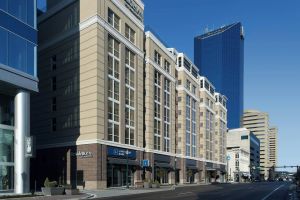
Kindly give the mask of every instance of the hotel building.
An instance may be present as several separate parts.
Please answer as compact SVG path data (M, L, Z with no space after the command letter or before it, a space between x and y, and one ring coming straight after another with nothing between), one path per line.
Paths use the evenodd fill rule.
M70 184L74 187L84 187L88 189L98 189L112 187L133 186L144 180L156 180L163 184L199 182L215 180L225 170L224 155L224 140L227 124L225 96L219 95L215 96L214 88L206 78L200 78L197 67L183 53L179 53L174 49L167 49L163 42L150 31L144 32L143 16L144 6L142 0L99 0L87 1L71 0L65 1L47 0L47 10L38 17L39 35L38 61L39 65L38 76L41 80L40 94L33 97L32 132L37 138L37 158L33 161L32 174L32 182L36 182L39 188L47 177L61 184ZM215 112L220 112L224 112L217 118ZM206 82L210 86L206 90ZM208 104L203 103L209 98ZM218 129L215 134L215 125ZM202 79L203 85L199 86ZM220 97L224 100L215 99Z
M152 32L148 31L145 34L145 71L144 76L145 92L144 96L145 100L145 130L144 136L145 146L145 159L150 161L146 169L146 179L158 180L162 184L175 184L175 175L174 171L175 167L175 136L176 138L175 129L175 115L176 110L175 106L176 92L176 81L175 77L176 65L176 58Z
M30 158L34 153L32 146L33 142L30 132L30 98L31 94L38 91L38 83L36 67L37 30L36 23L36 1L32 0L23 1L9 0L0 0L0 42L1 46L0 51L0 193L4 192L21 194L30 192L29 183L30 175L29 171L30 163Z
M224 181L225 167L224 161L219 161L221 155L223 158L225 155L224 145L221 144L221 141L223 144L226 137L227 125L226 117L227 119L227 112L225 112L226 107L223 106L227 104L223 103L221 108L219 102L216 102L216 98L215 95L219 97L220 95L216 95L215 90L215 88L206 77L200 77L199 79L200 105L199 103L200 115L200 158L202 155L205 159L205 176L206 182L215 182L216 177L220 177ZM222 119L220 115L221 110L223 114ZM216 111L218 111L218 115L216 117ZM226 102L226 98L223 100ZM220 129L222 125L222 131Z
M215 93L215 107L214 105L215 113L215 143L217 147L216 149L215 147L215 161L222 163L222 172L226 172L224 170L224 163L226 163L226 146L227 140L226 142L227 134L227 109L226 107L227 103L227 97L219 93ZM223 182L225 181L224 173L220 173L221 176L220 176Z
M177 97L178 95L177 102L178 123L177 126L178 127L177 134L177 147L176 152L178 157L180 157L178 164L180 169L180 183L193 182L201 182L203 178L204 161L203 156L201 157L200 149L199 136L199 123L197 123L199 120L199 88L198 79L199 77L197 68L185 54L181 53L175 53L176 51L174 48L169 50L177 55Z
M38 146L37 155L32 172L32 179L37 182L38 187L42 185L46 176L51 180L56 180L61 184L70 184L74 187L82 187L93 189L129 185L142 180L140 165L143 155L144 107L143 103L144 79L144 32L143 15L144 3L139 0L132 1L126 0L101 0L83 1L75 0L61 1L47 0L47 10L38 17L39 37L38 59L39 67L38 76L41 80L41 94L33 97L32 105L33 109L32 116L34 123L32 123L32 132L36 137ZM128 180L126 180L126 166L128 162Z

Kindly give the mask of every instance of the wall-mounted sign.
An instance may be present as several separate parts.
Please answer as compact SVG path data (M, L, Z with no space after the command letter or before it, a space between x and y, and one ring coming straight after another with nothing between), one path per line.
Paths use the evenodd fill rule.
M72 153L72 156L75 156L81 158L89 158L93 157L93 156L92 152L77 151L76 153Z
M136 157L136 152L135 150L119 148L115 147L108 147L107 149L107 153L108 157L113 157L126 158L128 157L130 159L135 159Z
M149 167L150 165L149 160L142 160L142 164L141 162L142 167Z
M139 20L143 22L144 18L144 15L142 9L138 6L134 0L125 0L125 5Z
M34 157L35 150L34 147L34 140L33 136L28 136L30 137L25 137L25 156L28 157Z

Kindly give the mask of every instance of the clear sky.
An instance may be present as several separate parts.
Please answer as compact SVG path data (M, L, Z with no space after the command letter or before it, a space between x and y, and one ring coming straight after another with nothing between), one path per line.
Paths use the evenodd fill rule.
M145 4L145 24L150 26L170 47L174 47L178 50L184 52L193 60L193 37L203 33L205 28L213 29L234 22L241 21L244 27L245 33L245 109L255 109L268 112L270 117L270 125L274 125L278 127L279 131L279 149L278 153L279 157L278 165L300 165L300 51L300 0L143 0Z

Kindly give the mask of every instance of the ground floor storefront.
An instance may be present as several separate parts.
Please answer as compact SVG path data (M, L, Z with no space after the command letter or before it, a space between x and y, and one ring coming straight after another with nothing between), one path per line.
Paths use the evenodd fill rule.
M90 189L101 189L111 187L132 187L144 181L158 182L162 185L197 183L205 182L208 176L211 183L214 176L216 175L205 173L205 162L191 159L182 158L156 153L141 151L137 149L131 149L122 147L110 146L102 144L87 144L82 145L42 149L38 149L36 158L32 159L31 176L31 188L39 190L43 185L44 181L48 177L50 181L57 181L59 185L70 185L75 188Z

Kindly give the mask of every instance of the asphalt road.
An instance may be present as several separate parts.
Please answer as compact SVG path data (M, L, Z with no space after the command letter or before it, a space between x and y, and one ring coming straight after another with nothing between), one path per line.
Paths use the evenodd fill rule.
M284 182L259 182L261 183L233 184L205 185L206 186L177 187L175 190L159 192L148 193L126 196L112 197L103 199L110 200L159 200L157 199L166 200L229 200L291 200L290 189L289 191L290 183Z

